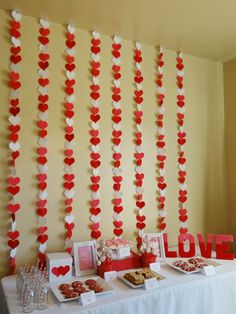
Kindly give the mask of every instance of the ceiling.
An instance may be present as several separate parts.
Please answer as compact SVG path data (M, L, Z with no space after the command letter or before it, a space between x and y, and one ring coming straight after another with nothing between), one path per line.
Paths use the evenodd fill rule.
M5 9L9 10L13 9L18 10L24 15L47 18L51 21L65 24L69 22L80 28L88 30L94 29L108 35L118 34L125 39L134 40L138 40L144 43L152 45L161 45L166 48L174 50L180 49L187 53L197 56L218 61L228 61L236 56L236 0L127 0L0 0L0 9Z

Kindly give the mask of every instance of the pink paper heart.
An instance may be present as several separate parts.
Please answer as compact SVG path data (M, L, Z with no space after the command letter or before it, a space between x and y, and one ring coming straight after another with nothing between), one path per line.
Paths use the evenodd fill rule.
M98 230L100 226L99 223L94 223L91 225L91 229L94 231L97 231Z
M117 199L113 199L112 202L114 205L118 206L122 203L122 199L121 199L115 198Z
M100 201L99 199L94 199L96 200L91 200L91 206L93 207L97 207L99 205Z
M65 204L69 206L73 203L73 198L69 198L65 200Z
M44 208L47 203L47 200L38 200L37 205L38 203L38 207L43 208Z
M71 149L67 149L65 150L65 154L67 157L71 157L73 154L73 150Z

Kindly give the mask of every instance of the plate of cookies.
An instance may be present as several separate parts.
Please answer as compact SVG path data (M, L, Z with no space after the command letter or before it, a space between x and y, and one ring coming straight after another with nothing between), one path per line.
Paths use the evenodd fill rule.
M100 277L96 276L97 277L83 278L84 279L73 278L69 281L65 282L59 282L55 284L50 285L51 290L59 302L64 302L71 301L79 299L80 295L87 292L94 291L96 295L103 295L108 293L112 293L114 290L107 282Z
M125 273L123 276L119 276L118 278L122 281L126 283L128 285L133 288L139 288L144 286L144 282L146 279L155 278L159 281L167 278L153 271L149 268L143 268L141 269L140 269Z
M220 264L214 261L206 259L202 257L194 257L187 259L188 258L182 259L168 259L168 261L166 261L167 265L168 265L177 270L185 274L188 274L197 273L201 272L204 267L207 266L211 265L215 267L215 266L219 266Z

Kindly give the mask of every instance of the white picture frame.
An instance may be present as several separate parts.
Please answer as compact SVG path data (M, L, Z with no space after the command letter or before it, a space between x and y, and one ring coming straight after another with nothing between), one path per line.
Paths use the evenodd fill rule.
M154 245L158 244L159 248L159 254L157 256L157 261L164 261L165 257L165 252L164 245L163 234L162 232L159 232L155 233L145 233L145 235L150 243L152 242L156 244Z
M74 260L75 274L77 277L84 276L94 274L97 272L96 251L96 241L90 240L92 241L79 242L75 242L73 245Z

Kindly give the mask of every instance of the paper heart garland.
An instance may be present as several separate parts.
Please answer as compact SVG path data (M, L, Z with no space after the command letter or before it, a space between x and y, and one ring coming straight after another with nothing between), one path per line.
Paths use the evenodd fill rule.
M122 202L122 195L121 188L122 176L118 175L122 172L121 167L121 163L122 155L120 152L120 147L122 132L120 129L120 124L122 120L121 113L122 115L121 104L120 105L121 97L121 90L120 85L121 71L121 67L118 65L121 61L120 56L121 42L121 38L115 35L113 39L112 50L112 61L113 63L112 70L114 81L113 79L112 94L112 105L114 109L112 111L112 126L113 130L112 133L113 151L115 152L112 156L113 158L112 163L113 167L113 172L117 173L113 178L113 193L114 197L112 201L113 205L113 209L114 213L120 213L123 211ZM119 219L118 221L115 216L113 216L113 223L114 227L113 232L116 238L122 236L123 232L122 228L123 222Z
M90 211L91 214L90 219L92 221L91 228L91 238L98 239L101 235L100 229L100 224L98 223L101 219L100 215L101 209L97 207L100 202L100 193L99 191L100 185L98 184L100 180L99 171L101 163L100 158L101 158L100 151L99 121L101 119L99 107L100 95L99 91L100 91L99 79L100 71L100 50L101 52L100 44L101 42L99 38L100 36L98 32L94 31L92 32L91 47L91 61L90 63L91 67L90 72L92 75L91 79L90 92L91 113L90 118L91 123L90 136L91 149L90 156L90 162L92 173L90 179L92 183L90 186L91 193L91 197L90 204L91 204Z
M49 98L48 93L48 87L50 83L49 77L49 73L48 69L50 64L50 55L48 52L50 30L49 27L50 23L44 19L40 19L39 38L38 36L39 46L38 76L39 74L38 83L38 102L39 100L38 109L38 119L37 123L38 131L38 147L37 151L38 157L37 159L38 163L37 167L38 169L37 179L39 183L38 186L38 199L39 199L37 203L38 207L36 212L38 216L38 246L39 244L38 251L39 251L38 256L39 264L43 266L45 263L45 253L47 246L48 236L46 233L48 229L46 225L47 221L47 201L48 197L47 186L47 173L48 169L47 160L47 153L48 151L46 146L47 142L48 116L48 106L47 102Z
M52 270L52 272L56 277L65 276L70 270L70 266L68 265L64 265L66 266L62 266L56 267L57 266L52 267L51 272Z
M9 88L10 86L9 101L9 116L8 120L10 124L8 128L10 141L8 147L9 145L11 160L11 174L7 181L8 184L7 191L10 197L10 201L7 207L11 220L11 226L8 235L9 238L8 245L10 249L10 269L11 273L14 273L15 268L17 248L21 242L18 239L20 235L19 231L16 228L16 214L19 209L20 211L20 204L16 201L18 193L20 192L20 178L17 174L17 160L20 155L20 148L21 146L19 141L20 121L20 117L19 115L21 110L20 103L20 90L21 86L20 77L20 67L22 59L21 54L21 43L20 39L21 35L21 26L20 21L22 17L20 13L12 10L11 14L13 19L10 22L10 26L9 33L11 37L10 57Z
M184 205L187 200L187 186L185 182L186 178L186 158L184 152L184 146L186 143L186 133L184 130L184 122L185 114L184 116L185 108L185 101L184 78L184 65L181 51L180 53L178 51L176 59L177 63L176 65L177 77L176 76L177 82L177 121L179 132L177 132L178 154L178 166L179 170L178 174L179 188L179 194L178 198L179 204L179 217L180 225L179 232L183 234L188 233L187 223L188 217L186 208L184 208Z

